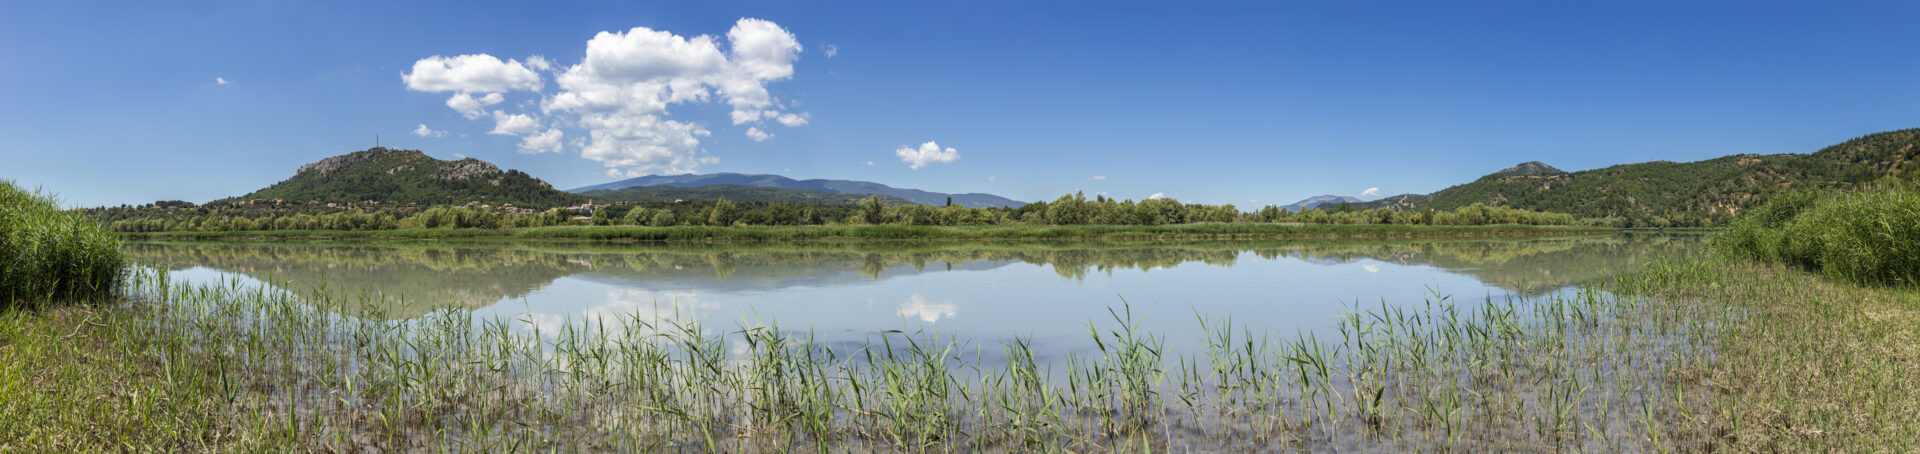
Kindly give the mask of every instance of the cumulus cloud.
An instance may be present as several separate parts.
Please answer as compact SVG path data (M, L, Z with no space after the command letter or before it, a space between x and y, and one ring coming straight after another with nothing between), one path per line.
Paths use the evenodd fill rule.
M765 84L790 78L801 47L794 35L771 21L741 18L724 38L729 50L722 52L720 39L709 35L686 37L638 26L625 32L601 32L588 42L585 60L562 71L555 79L562 91L542 104L545 111L578 114L580 124L589 130L590 140L582 154L607 166L668 173L691 173L700 165L719 161L700 148L700 138L711 134L698 124L666 119L669 105L724 100L732 109L729 116L733 124L758 124L790 113L782 112Z
M1103 181L1107 180L1107 176L1092 176L1087 179L1090 181Z
M864 162L864 164L868 166L873 166L877 164L873 161L869 160Z
M1362 197L1379 197L1382 193L1381 189L1377 187L1374 187L1364 190L1361 194Z
M933 141L922 143L918 148L902 146L895 150L895 154L905 163L909 164L911 169L918 169L938 163L950 163L960 158L956 149L950 147L943 149Z
M995 183L997 180L997 175L992 175L994 176L989 176L988 180L987 178L988 183Z
M768 83L791 78L802 47L794 35L777 24L762 19L742 18L722 37L708 35L686 36L639 26L625 31L602 31L586 42L585 58L568 66L535 55L523 61L501 60L486 54L422 58L403 78L410 90L454 93L447 106L472 119L494 115L498 134L527 135L539 132L543 117L555 127L582 128L585 136L576 135L581 156L623 173L687 173L720 160L701 147L702 140L712 135L703 122L671 119L670 106L722 102L730 107L729 120L736 125L749 124L748 137L773 137L763 127L769 119L790 127L807 124L807 113L786 111L799 103L778 99L767 88ZM503 101L502 92L542 90L541 73L551 74L557 91L538 100L538 116L486 110Z
M775 120L783 125L789 127L796 127L805 125L809 122L810 114L798 114L788 113L779 115Z
M419 124L417 128L410 133L421 137L434 138L445 136L446 131L434 130L423 124Z
M492 113L496 124L495 128L488 134L505 135L523 135L531 133L539 128L539 122L529 115L521 114L510 114L497 110Z
M1165 198L1164 193L1156 192L1148 197L1149 200L1160 199Z
M537 134L532 134L524 136L518 148L519 153L526 154L556 153L562 150L564 133L558 129L550 128L545 131Z
M528 56L525 62L525 66L531 69L539 71L550 71L553 66L551 62L543 56L538 55Z
M453 57L433 56L416 61L410 72L402 74L402 79L410 90L429 92L496 93L518 90L538 91L542 86L541 78L531 69L517 60L501 60L494 56L483 54L472 54Z
M837 55L838 51L838 46L831 44L822 44L822 50L824 54L827 58L832 58Z
M227 80L222 77L216 77L216 85L229 85L231 82Z
M485 107L503 102L505 97L499 93L489 93L477 98L468 93L457 93L446 100L446 105L459 113L467 119L477 119L486 115Z
M773 137L773 135L762 130L757 127L750 127L745 133L748 137L757 142L765 141Z

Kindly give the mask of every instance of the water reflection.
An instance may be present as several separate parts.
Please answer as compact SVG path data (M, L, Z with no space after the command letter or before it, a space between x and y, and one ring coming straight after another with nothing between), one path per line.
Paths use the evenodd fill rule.
M778 322L781 326L822 332L826 341L857 341L878 331L937 324L942 332L973 336L985 342L1019 335L1070 349L1081 342L1087 321L1106 318L1106 307L1126 303L1152 312L1171 336L1181 336L1195 313L1228 314L1276 333L1327 327L1349 304L1417 304L1437 290L1463 298L1538 291L1602 279L1662 254L1688 254L1700 244L1697 237L1658 234L1536 240L1316 243L1282 242L1014 243L991 244L659 245L444 243L136 243L127 248L139 263L179 270L202 269L242 275L298 293L325 291L352 306L372 305L383 318L410 319L449 306L514 320L523 328L553 334L565 328L645 320L652 329L701 320L720 330L738 323ZM358 313L360 306L327 309Z

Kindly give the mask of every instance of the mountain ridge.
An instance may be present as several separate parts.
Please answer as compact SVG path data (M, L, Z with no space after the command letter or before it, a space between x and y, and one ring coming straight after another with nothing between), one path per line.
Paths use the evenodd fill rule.
M980 208L987 207L1017 207L1026 203L991 194L983 193L943 193L907 188L898 188L879 183L867 181L820 179L799 180L779 175L724 172L709 174L651 175L571 189L569 193L580 194L600 190L619 189L638 186L669 186L687 188L722 184L811 190L839 194L876 194L899 198L914 203L937 206L944 205L949 196L955 205Z
M1920 170L1914 162L1920 159L1920 129L1904 129L1863 135L1810 153L1737 154L1690 162L1654 161L1630 163L1574 172L1527 172L1533 161L1428 194L1408 194L1367 202L1364 207L1452 210L1477 203L1613 220L1623 226L1715 226L1766 202L1779 193L1808 188L1827 188L1859 184L1895 174L1910 174Z
M730 184L715 184L706 186L684 187L662 185L650 186L635 186L618 189L600 189L584 192L579 195L603 201L647 203L652 202L703 201L725 198L735 202L791 203L816 204L853 204L870 196L866 194L844 194L813 190L760 186L749 186ZM895 205L910 204L907 200L882 195L882 205Z
M1358 198L1349 196L1327 195L1321 195L1303 199L1294 203L1280 206L1279 208L1296 212L1302 211L1305 209L1313 209L1323 205L1346 203L1357 205L1365 202Z

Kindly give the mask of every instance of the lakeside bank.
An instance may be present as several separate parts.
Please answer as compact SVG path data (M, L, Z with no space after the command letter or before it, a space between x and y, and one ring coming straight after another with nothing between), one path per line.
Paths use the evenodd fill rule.
M872 225L784 226L771 227L755 226L712 227L704 226L648 227L628 226L573 226L502 229L426 229L338 231L333 230L122 233L123 238L139 240L313 240L366 239L430 240L447 239L474 240L566 240L656 242L725 242L959 240L999 241L1008 240L1328 240L1468 238L1523 238L1612 234L1616 229L1591 227L1514 225L1464 226L1295 224L1221 223L1154 226L985 226L963 227Z

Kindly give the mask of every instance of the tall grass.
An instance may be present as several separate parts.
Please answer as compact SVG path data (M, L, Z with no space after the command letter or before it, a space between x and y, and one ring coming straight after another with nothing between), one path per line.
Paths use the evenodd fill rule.
M1199 339L1168 339L1140 329L1147 316L1123 304L1085 327L1096 348L1055 358L1037 354L1031 338L981 343L931 331L875 333L866 344L820 343L807 331L751 322L730 330L639 315L551 324L473 317L470 312L446 309L409 323L382 321L378 314L338 315L314 307L376 307L377 295L296 294L235 284L168 285L162 276L140 274L133 289L147 301L51 330L23 321L16 312L0 318L0 356L41 358L63 346L62 336L116 340L97 354L144 374L130 386L49 380L46 372L7 364L0 377L0 439L55 441L50 447L121 446L127 449L240 449L261 444L311 450L650 450L724 452L761 451L1035 451L1344 449L1603 450L1704 449L1712 440L1689 415L1705 412L1704 385L1669 380L1668 370L1715 360L1704 344L1728 321L1728 313L1703 305L1673 304L1593 290L1458 303L1442 295L1412 306L1357 307L1339 322L1339 338L1270 333L1221 317L1195 316L1207 334ZM151 418L158 429L92 426L75 434L33 424L48 417L83 425L62 407L121 409L120 424ZM1169 342L1199 342L1197 354L1167 354ZM85 405L99 391L118 398Z
M0 180L0 306L58 301L97 300L114 296L127 264L120 250L121 240L118 235L79 213L58 209L56 200L49 195L23 190L10 181Z
M1782 196L1737 221L1715 238L1715 244L1721 249L1740 256L1787 263L1820 271L1830 277L1860 283L1906 286L1920 285L1920 193L1902 190L1868 190L1834 193L1800 192Z

